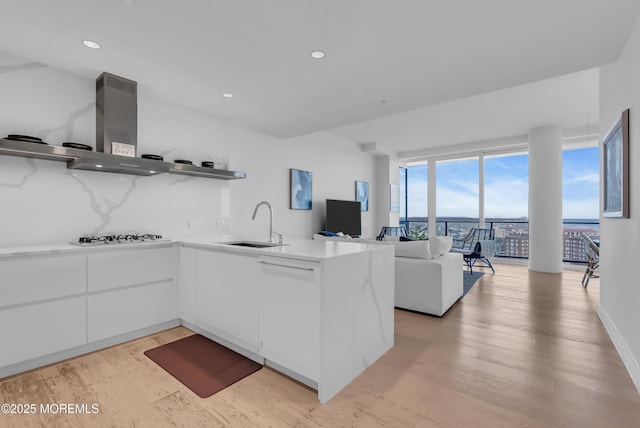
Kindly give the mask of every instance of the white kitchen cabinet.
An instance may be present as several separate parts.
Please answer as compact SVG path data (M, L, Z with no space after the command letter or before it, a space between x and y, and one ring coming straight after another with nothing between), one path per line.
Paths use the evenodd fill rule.
M317 390L319 402L326 403L393 345L394 301L394 259L392 246L302 241L271 249L236 249L226 245L197 242L192 243L197 251L196 262L188 261L181 266L196 268L197 296L197 327L265 359L266 364Z
M177 258L171 247L128 250L119 250L88 254L87 287L88 341L92 342L131 332L174 320L179 317L179 293L177 281L173 281L177 270Z
M196 325L197 323L197 250L189 247L180 246L179 252L180 256L180 318L188 323Z
M261 274L259 306L260 340L260 355L273 362L317 382L319 378L320 362L320 263L282 258L264 256L259 259Z
M232 247L197 239L176 245L168 244L142 248L63 248L66 254L53 250L31 254L17 251L0 259L0 376L5 376L145 334L155 329L177 325L180 318L200 329L266 360L273 367L318 390L319 401L324 404L393 345L394 260L392 247L349 243L330 243L301 240L286 246L262 249Z
M8 306L83 293L86 291L86 255L66 255L64 256L33 256L22 258L0 260L0 308Z
M126 250L120 249L96 253L88 254L88 288L89 292L147 283L165 281L174 277L176 258L171 247Z
M54 256L32 256L0 260L0 335L2 342L0 349L0 367L21 362L85 344L86 340L86 303L84 295L86 291L86 257L82 255Z
M178 295L175 285L170 281L129 288L91 295L87 297L88 327L88 341L92 342L127 333L173 320L178 318Z
M259 339L258 316L258 288L260 271L257 256L251 256L213 251L197 250L197 326L250 351L257 351Z
M84 296L20 306L9 309L0 310L0 335L2 342L0 349L0 367L21 362L78 346L84 345L86 341L86 301Z

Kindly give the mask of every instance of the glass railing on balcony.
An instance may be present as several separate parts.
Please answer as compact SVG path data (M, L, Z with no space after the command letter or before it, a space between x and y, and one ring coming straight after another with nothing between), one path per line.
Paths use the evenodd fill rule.
M496 257L501 257L519 259L527 259L529 254L529 238L528 221L524 220L496 219L485 220L485 227L489 227L495 230ZM580 233L585 233L594 241L599 242L599 221L575 220L568 219L563 221L563 261L570 263L587 263L585 242L580 237ZM473 227L477 228L479 224L478 220L472 219L437 219L436 224L436 235L451 235L456 239L462 239ZM408 236L413 239L426 239L429 235L427 219L409 219L401 220L400 225L406 228Z

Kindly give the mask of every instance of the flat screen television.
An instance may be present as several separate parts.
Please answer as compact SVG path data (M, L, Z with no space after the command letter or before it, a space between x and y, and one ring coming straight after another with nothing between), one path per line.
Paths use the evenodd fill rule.
M325 231L337 233L341 232L349 235L353 237L361 235L361 203L358 201L346 201L340 200L326 199L326 222Z

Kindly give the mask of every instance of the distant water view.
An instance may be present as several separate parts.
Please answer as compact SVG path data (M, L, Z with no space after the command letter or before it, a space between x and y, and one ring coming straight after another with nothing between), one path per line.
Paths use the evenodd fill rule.
M587 226L599 230L599 218L587 218L583 219L571 218L564 218L563 223L565 228L571 227L582 228ZM516 218L493 218L485 218L485 224L495 223L503 225L506 224L528 224L528 218L524 217ZM467 224L471 223L478 224L480 219L476 218L464 217L438 217L436 221L439 222L446 222L450 224L458 223ZM409 222L410 224L428 223L428 217L409 217L407 220L401 219L403 223Z
M599 219L563 219L563 223L565 228L574 227L579 228L587 226L591 228L597 229L599 232Z

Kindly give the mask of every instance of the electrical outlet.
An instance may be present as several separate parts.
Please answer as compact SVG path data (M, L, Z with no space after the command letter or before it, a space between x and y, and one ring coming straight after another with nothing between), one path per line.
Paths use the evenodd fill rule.
M227 227L227 223L226 220L217 220L216 223L216 227L219 228L225 228Z
M200 226L200 222L196 220L190 220L188 223L188 228L191 229L198 229Z

